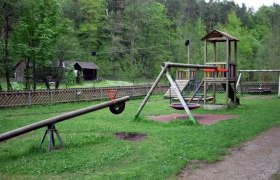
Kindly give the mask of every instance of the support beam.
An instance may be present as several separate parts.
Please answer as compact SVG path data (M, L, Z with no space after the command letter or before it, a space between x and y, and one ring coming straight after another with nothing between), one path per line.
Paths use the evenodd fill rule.
M203 83L204 83L204 78L199 84L196 89L196 90L193 94L188 102L189 103L191 103L193 99L196 95Z
M165 64L158 76L151 88L148 92L141 104L139 108L138 109L137 114L136 112L135 118L137 118L141 112L146 103L152 94L153 91L159 82L161 78L166 70L168 66L168 64Z
M208 65L192 64L188 64L176 63L168 62L164 62L164 66L167 66L167 68L175 67L178 68L196 68L201 69L199 68L204 69L215 69L218 67L213 65Z
M241 79L242 75L241 71L239 75L236 86L237 89L240 84Z
M240 72L279 72L280 74L280 70L237 70Z
M195 124L196 124L196 122L189 109L184 99L181 94L179 89L175 82L173 80L171 76L167 70L166 72L166 76L175 92L182 105L183 106L191 121Z
M279 73L279 77L278 90L278 97L280 97L280 71Z

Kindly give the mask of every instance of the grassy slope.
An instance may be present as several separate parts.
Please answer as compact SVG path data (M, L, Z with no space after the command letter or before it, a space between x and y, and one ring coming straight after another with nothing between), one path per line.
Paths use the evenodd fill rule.
M99 87L103 87L122 86L129 86L133 85L133 83L128 81L107 80L103 80L101 81L85 81L81 83L83 84L75 84L66 86L66 84L62 83L61 83L59 88L61 89L70 88L88 88ZM12 86L14 90L22 90L25 88L25 84L23 83L12 82ZM37 83L37 89L46 89L46 87L44 83ZM0 80L0 82L2 86L2 90L4 91L8 88L7 87L6 83L2 81L2 83ZM55 85L51 85L50 89L55 89Z
M46 143L42 148L38 148L38 144L45 130L44 128L13 139L0 144L0 179L21 178L25 179L50 178L58 179L65 178L69 179L92 178L105 179L109 178L116 179L153 179L174 178L187 163L188 161L196 159L211 162L219 160L227 153L229 147L235 146L254 137L272 126L280 125L280 101L276 98L265 100L254 99L241 101L242 105L235 109L216 111L208 111L201 109L192 112L197 113L237 114L239 118L227 121L223 121L211 126L187 126L185 122L174 122L166 124L145 120L146 115L168 114L176 111L168 108L168 100L164 100L159 96L154 96L145 107L141 115L141 121L132 121L141 100L130 100L124 112L117 116L112 114L106 109L98 111L63 122L56 125L66 145L66 149L46 153ZM63 104L48 106L39 106L11 109L0 109L0 133L42 119L54 116L60 113L87 106L95 103L87 102L74 104ZM148 135L146 141L136 142L129 142L116 139L113 134L120 131L129 132L140 132Z

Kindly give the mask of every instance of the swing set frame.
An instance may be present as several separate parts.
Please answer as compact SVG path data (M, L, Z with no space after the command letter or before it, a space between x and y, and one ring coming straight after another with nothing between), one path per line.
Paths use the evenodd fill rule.
M159 74L152 86L145 97L140 106L135 116L135 118L137 118L141 112L145 105L148 100L152 94L152 93L162 77L165 74L171 86L171 88L173 88L181 104L189 117L190 120L195 124L196 124L196 121L192 115L189 108L182 95L176 83L171 76L170 73L169 74L171 68L188 68L207 69L215 69L218 67L216 66L209 65L191 64L174 63L170 62L164 62L162 66L161 67L162 69Z

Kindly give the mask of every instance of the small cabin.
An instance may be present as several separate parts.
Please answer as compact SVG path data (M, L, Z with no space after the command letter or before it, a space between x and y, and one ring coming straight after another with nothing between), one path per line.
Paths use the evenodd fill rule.
M97 78L97 72L100 68L95 64L92 62L76 62L74 65L74 69L78 71L80 73L81 73L84 80L96 80Z

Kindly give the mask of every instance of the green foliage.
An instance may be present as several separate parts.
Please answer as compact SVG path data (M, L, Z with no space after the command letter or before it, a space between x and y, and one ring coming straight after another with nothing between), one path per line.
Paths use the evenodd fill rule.
M47 1L41 0L36 1L28 0L2 0L0 4L0 29L4 33L4 11L10 18L9 39L8 44L4 43L2 34L0 50L4 56L4 45L8 45L5 57L1 58L0 76L12 77L14 65L21 60L31 63L26 72L33 75L33 88L36 88L36 71L43 66L48 66L51 62L72 60L93 61L101 68L98 75L107 76L120 76L135 79L140 77L149 78L154 78L160 70L160 66L164 61L181 62L187 62L187 48L183 45L186 39L191 40L190 51L190 63L203 63L203 44L200 40L205 34L215 28L228 32L239 39L238 58L238 69L275 68L279 67L279 52L275 44L279 44L279 38L275 38L275 34L279 34L279 11L279 3L269 7L264 6L255 12L244 5L240 6L231 1L208 1L210 2L191 0L186 1L178 0L169 1L163 0L97 0L93 1L81 0L51 0ZM94 57L90 55L92 51L98 54ZM4 6L5 2L10 6ZM26 87L31 86L26 83ZM26 80L27 83L32 79Z
M229 14L228 19L228 23L225 25L220 25L219 28L224 31L229 33L234 36L239 40L238 47L238 53L239 51L238 58L238 68L241 69L254 69L254 61L253 61L255 54L254 54L260 45L253 33L245 27L242 26L240 19L236 16L236 13L237 12L233 11Z
M274 5L273 7L269 8L265 7L261 8L258 14L257 13L257 17L262 18L263 18L263 32L262 37L263 37L260 42L262 45L259 49L258 53L257 51L256 67L260 69L274 69L278 67L279 70L280 64L279 60L280 54L279 47L276 45L280 43L280 37L276 35L280 33L280 6L278 5Z
M76 82L76 77L74 72L70 70L68 71L66 71L64 77L65 77L64 82L66 86L67 89L68 87L75 84Z
M44 128L23 135L2 143L0 147L0 179L13 179L19 177L23 179L60 179L64 178L79 179L175 179L182 168L192 160L199 160L207 162L214 162L222 159L231 147L238 147L241 143L252 139L266 130L274 126L280 125L279 116L279 100L275 97L261 99L259 95L249 99L241 98L242 105L232 109L217 111L209 111L202 109L191 111L196 114L226 114L237 115L233 120L221 121L213 125L191 125L186 121L176 121L168 123L160 123L149 120L146 116L179 113L168 107L168 100L162 100L162 96L152 96L149 102L145 107L138 121L132 121L141 100L130 100L126 105L125 111L119 115L113 115L107 108L55 124L67 148L56 150L50 153L46 152L47 142L40 148L38 143L45 130ZM100 102L84 102L78 103L38 106L7 109L1 109L0 132L3 132L67 112L99 103ZM114 135L118 132L138 132L146 135L145 140L134 142L120 140Z

